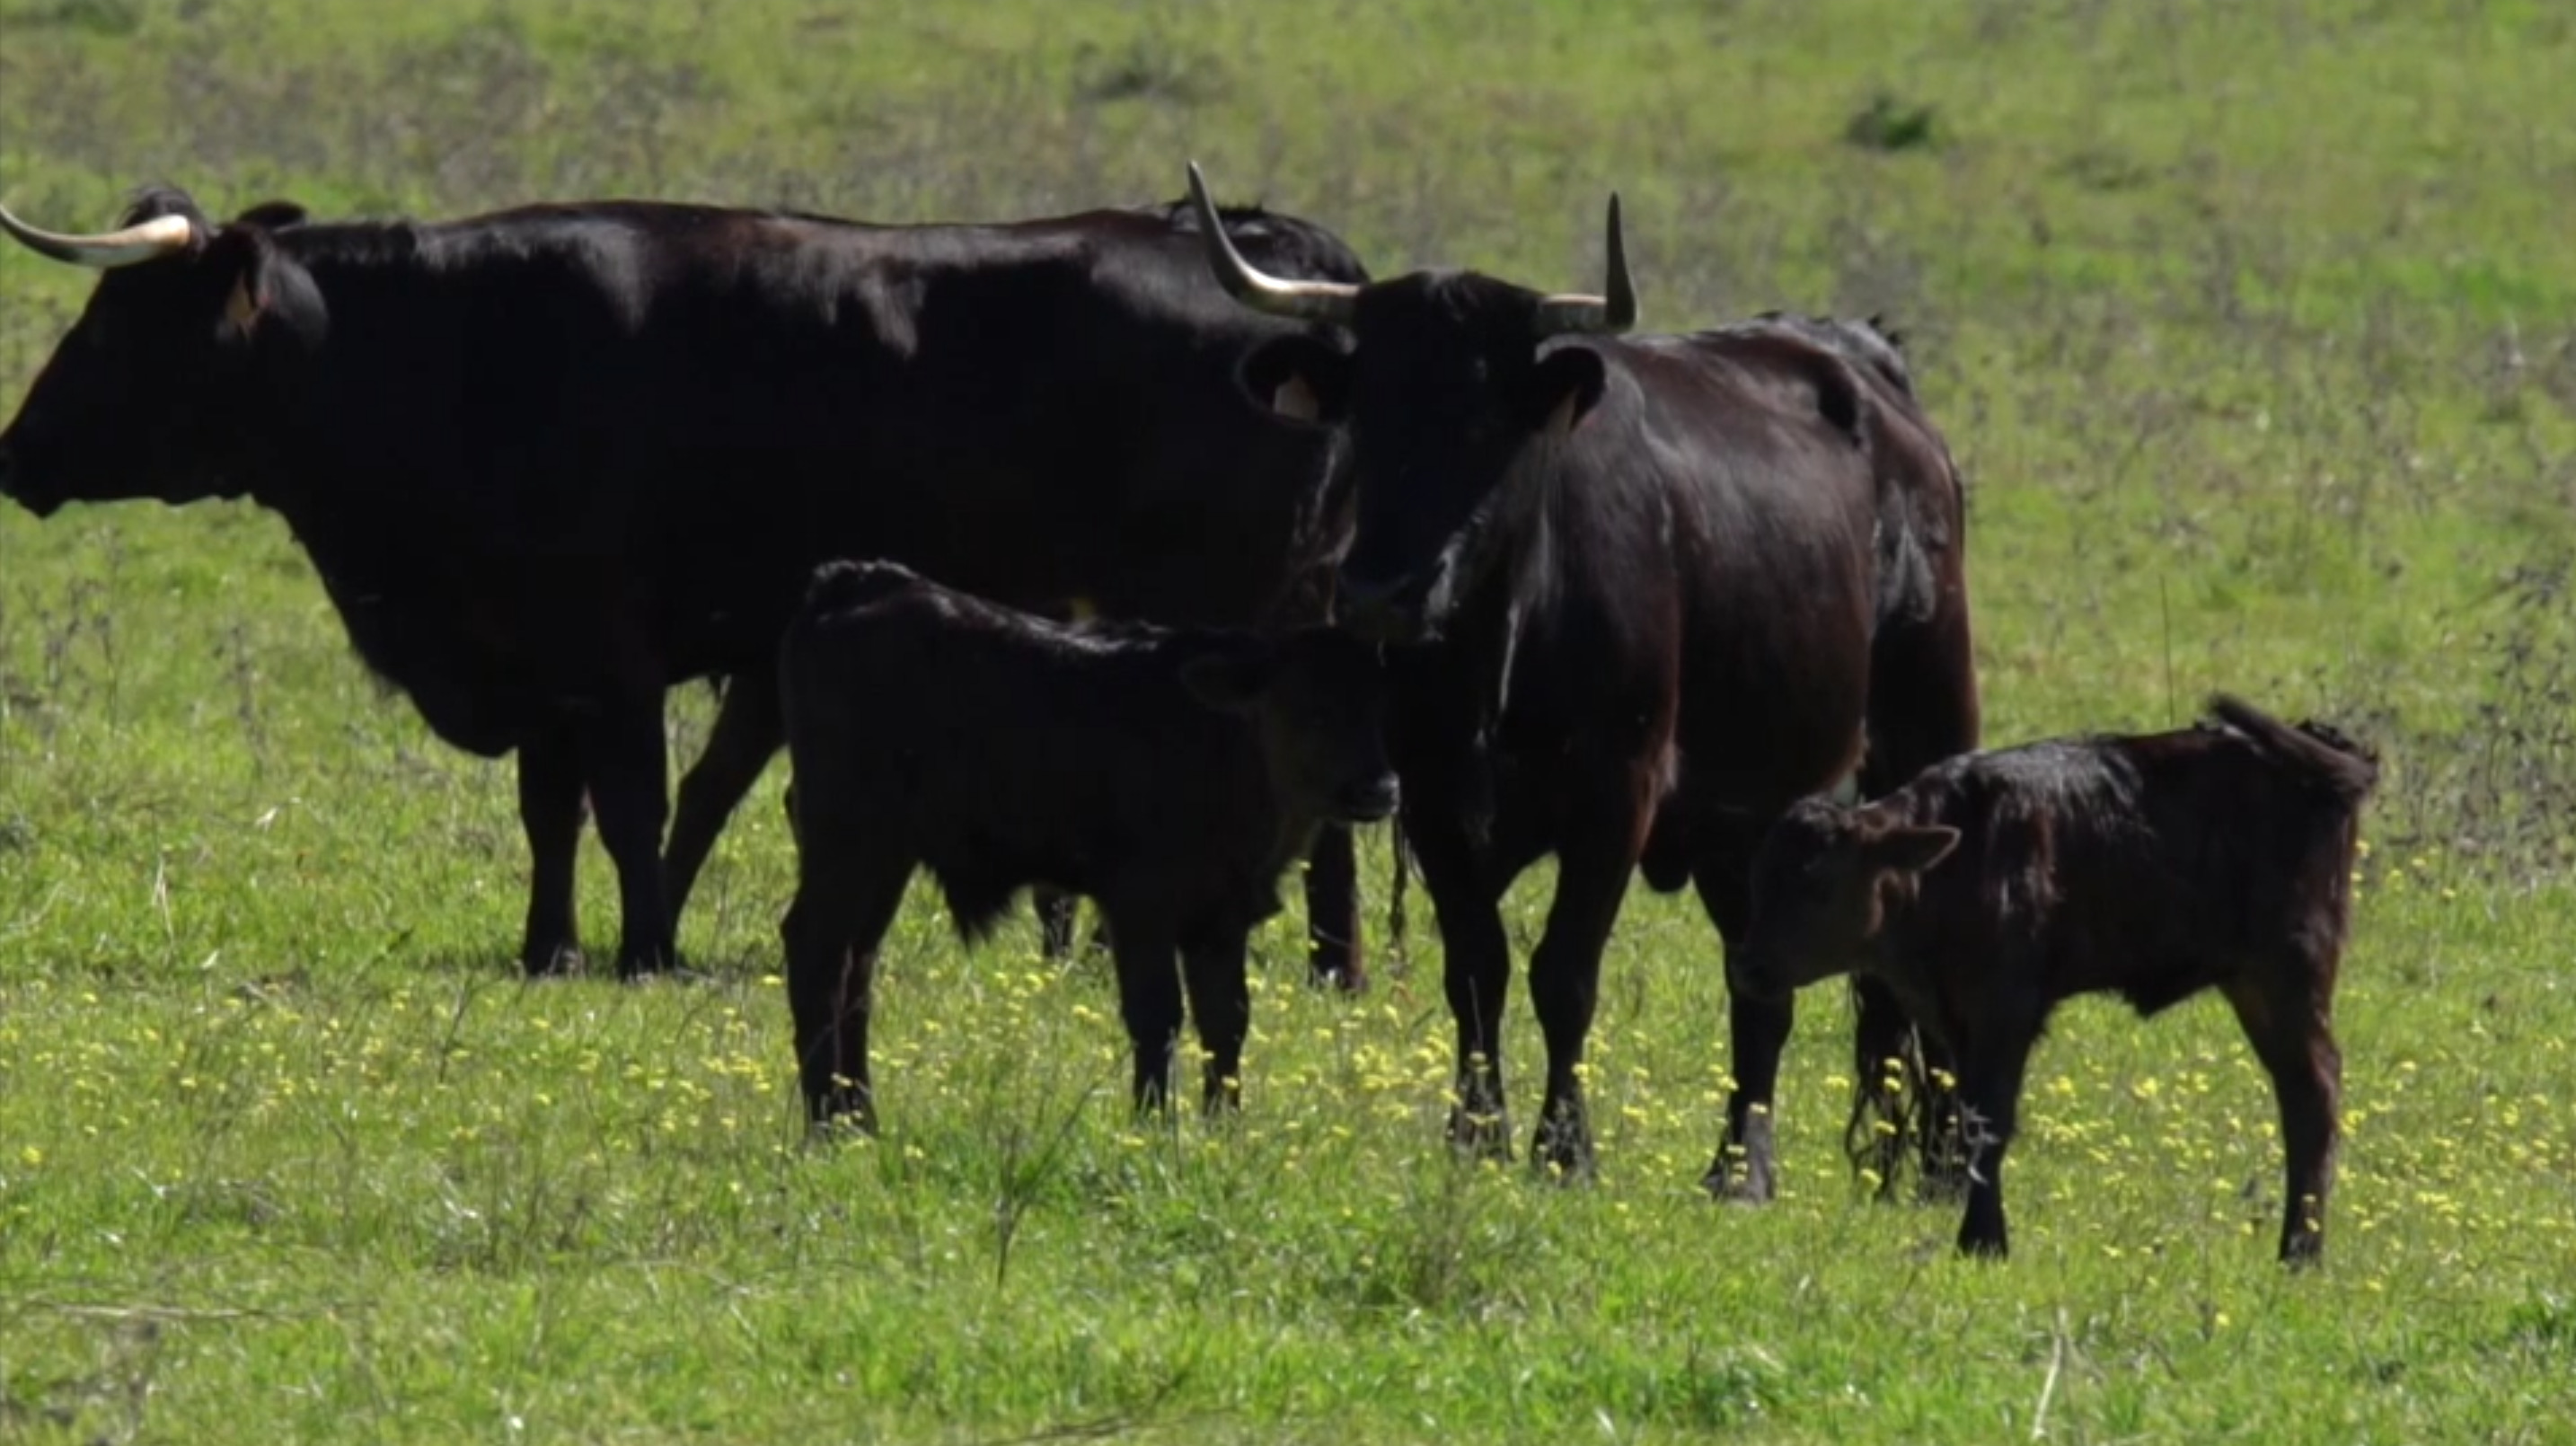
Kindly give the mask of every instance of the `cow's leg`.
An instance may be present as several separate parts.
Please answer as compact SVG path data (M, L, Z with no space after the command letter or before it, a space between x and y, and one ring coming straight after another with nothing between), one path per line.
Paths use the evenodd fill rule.
M2016 1022L1972 1040L1961 1056L1960 1098L1967 1163L1967 1203L1957 1246L1962 1253L2001 1259L2008 1254L2002 1175L2006 1153L2017 1128L2017 1109L2029 1055L2038 1035L2037 1026Z
M1924 1196L1955 1198L1966 1184L1956 1079L1959 1064L1943 1042L1913 1019L1883 982L1854 976L1854 1095L1846 1145L1853 1169L1877 1172L1882 1199L1893 1194L1909 1147L1915 1152ZM1933 559L1942 598L1929 619L1895 623L1883 629L1872 646L1867 759L1859 780L1862 795L1874 799L1903 786L1924 768L1979 747L1981 718L1962 558L1954 554ZM1889 1059L1921 1063L1920 1071L1901 1065L1891 1078Z
M834 858L817 849L801 850L799 888L781 927L801 1087L810 1121L818 1126L842 1119L872 1134L877 1126L868 1051L875 967L882 940L899 907L911 870L906 860L861 857Z
M673 935L703 866L725 824L784 743L784 727L778 681L773 668L766 667L732 676L704 750L682 779L661 870Z
M1510 1149L1501 1052L1501 1027L1509 980L1509 949L1499 907L1502 886L1488 877L1458 821L1426 811L1407 814L1403 825L1432 903L1435 923L1443 943L1445 992L1457 1029L1455 1095L1447 1133L1454 1146L1479 1156L1508 1159Z
M1548 1055L1542 1112L1533 1143L1533 1165L1574 1179L1592 1172L1593 1154L1580 1073L1596 1005L1602 954L1632 878L1644 830L1634 793L1623 791L1622 803L1575 827L1560 853L1556 888L1545 929L1530 961L1529 986Z
M1167 927L1155 927L1151 916L1109 909L1112 951L1116 966L1122 1015L1134 1054L1132 1097L1138 1113L1165 1108L1169 1102L1171 1069L1183 1019L1183 1000L1174 940Z
M531 737L517 751L517 778L520 814L531 853L530 893L520 959L528 975L547 975L577 970L581 961L576 919L575 866L585 812L581 763L574 732L569 726L556 726Z
M1246 938L1240 933L1231 932L1185 949L1181 958L1189 1012L1207 1058L1203 1084L1202 1108L1209 1114L1240 1108L1242 1053L1249 1027L1250 1007L1246 968Z
M2273 1082L2282 1126L2286 1164L2284 1219L2279 1248L2282 1262L2310 1266L2321 1257L2325 1216L2334 1178L2339 1143L2340 1053L2331 1031L2330 1000L2307 990L2271 988L2240 979L2224 989L2246 1033Z
M1775 1192L1774 1107L1780 1063L1795 1019L1791 997L1766 1000L1729 990L1730 1081L1723 1141L1701 1183L1715 1196L1757 1203L1769 1201ZM1708 853L1694 867L1692 883L1727 953L1736 950L1750 929L1749 850L1737 844Z
M668 813L667 766L660 690L608 701L582 721L580 743L583 770L597 814L601 840L618 872L623 920L617 965L620 978L631 979L670 967L677 960L662 884L660 845Z
M1358 993L1366 983L1354 834L1348 826L1336 824L1321 828L1313 843L1305 878L1310 944L1310 978L1315 985Z

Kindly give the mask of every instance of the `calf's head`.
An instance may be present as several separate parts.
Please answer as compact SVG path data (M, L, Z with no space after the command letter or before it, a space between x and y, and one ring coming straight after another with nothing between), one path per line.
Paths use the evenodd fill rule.
M1375 647L1338 630L1316 627L1294 631L1276 639L1236 637L1183 665L1182 680L1201 701L1218 709L1250 716L1257 726L1272 787L1287 812L1343 822L1372 822L1391 815L1398 803L1398 786L1383 743L1386 677Z
M1482 535L1501 509L1514 505L1514 478L1544 469L1549 452L1579 425L1605 392L1607 373L1600 353L1558 338L1623 332L1635 321L1636 301L1626 264L1616 195L1609 202L1607 295L1546 295L1475 273L1423 272L1369 284L1281 280L1251 268L1217 225L1204 181L1193 163L1189 183L1212 268L1229 293L1257 311L1338 323L1355 338L1348 354L1315 336L1283 336L1252 350L1238 368L1241 385L1257 404L1294 423L1349 425L1357 503L1356 532L1337 579L1342 623L1374 640L1402 643L1438 636L1444 617L1474 581Z
M1920 875L1945 859L1960 841L1956 828L1905 825L1872 808L1849 808L1815 796L1795 804L1767 833L1754 863L1751 927L1742 948L1730 951L1730 987L1754 997L1779 997L1798 987L1864 966L1894 910L1910 903Z
M68 502L153 498L174 504L246 490L247 445L263 386L283 360L317 343L325 322L320 295L307 272L277 246L270 229L301 219L294 207L268 205L223 228L212 227L184 193L163 189L144 194L113 233L69 235L41 230L0 209L0 230L47 258L103 272L82 314L47 362L0 442L0 491L42 517Z

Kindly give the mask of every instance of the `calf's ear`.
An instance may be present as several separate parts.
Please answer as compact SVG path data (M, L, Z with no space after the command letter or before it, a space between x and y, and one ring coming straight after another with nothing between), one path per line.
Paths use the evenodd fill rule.
M1281 662L1275 647L1259 642L1244 642L1188 659L1179 672L1183 683L1199 701L1220 711L1247 712L1256 707L1275 679Z
M1523 413L1529 425L1557 432L1571 432L1601 398L1606 386L1606 369L1600 353L1587 347L1566 345L1542 359L1533 371L1523 401Z
M1905 826L1888 829L1869 842L1867 852L1871 862L1881 867L1920 873L1935 866L1948 856L1960 841L1960 832L1951 826Z
M1300 335L1277 338L1257 346L1245 355L1237 370L1238 385L1255 406L1285 421L1327 426L1339 422L1347 409L1349 358L1320 338Z

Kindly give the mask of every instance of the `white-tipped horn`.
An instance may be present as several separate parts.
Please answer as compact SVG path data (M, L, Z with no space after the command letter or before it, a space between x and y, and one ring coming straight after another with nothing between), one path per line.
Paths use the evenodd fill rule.
M1195 160L1187 164L1192 202L1202 230L1212 270L1226 291L1251 308L1272 314L1342 323L1351 321L1359 288L1347 283L1279 279L1260 272L1243 259L1227 234Z
M54 260L95 269L113 269L155 259L188 248L195 239L194 223L186 216L166 214L107 233L87 235L57 233L30 226L0 205L0 229L31 249Z
M1535 329L1540 337L1571 333L1616 334L1629 330L1637 319L1637 301L1625 254L1619 195L1613 191L1608 204L1606 245L1607 295L1559 294L1542 298L1535 315Z

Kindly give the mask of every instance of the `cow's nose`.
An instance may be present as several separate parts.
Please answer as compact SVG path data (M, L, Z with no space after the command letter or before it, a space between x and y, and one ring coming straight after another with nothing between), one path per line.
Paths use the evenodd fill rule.
M11 451L5 441L0 441L0 497L11 497L15 495L12 485L13 461Z

